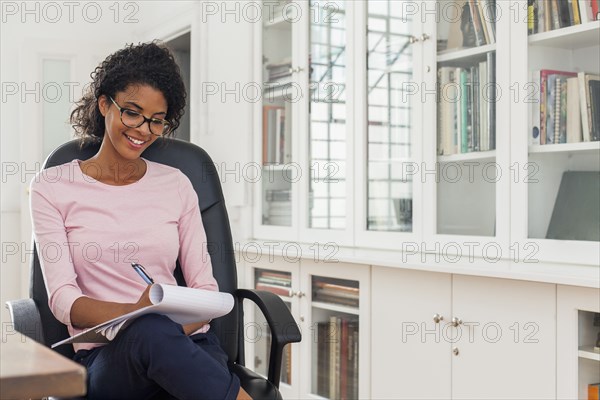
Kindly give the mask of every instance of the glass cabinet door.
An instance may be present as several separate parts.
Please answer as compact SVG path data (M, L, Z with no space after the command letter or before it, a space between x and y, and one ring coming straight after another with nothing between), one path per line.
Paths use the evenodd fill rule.
M311 393L329 399L358 399L359 393L359 282L355 281L312 275L311 279L312 287L312 327L313 331L311 381Z
M415 27L421 23L414 15L414 20L401 13L409 2L393 0L383 0L366 2L366 62L367 66L366 95L367 102L366 119L367 138L366 143L367 163L366 182L367 200L366 205L367 215L366 228L370 231L382 231L413 232L413 183L410 174L406 173L417 160L414 148L415 137L412 117L413 99L406 92L413 80L414 57L413 48Z
M347 116L346 63L348 59L345 0L319 0L310 2L309 57L309 85L310 97L308 106L309 114L309 144L308 148L309 174L308 228L344 229L346 225L346 215L348 211L346 205L346 142Z
M498 173L498 162L496 156L496 107L496 53L499 31L496 25L496 0L465 1L443 0L436 3L437 21L437 109L436 122L437 128L436 175L436 234L496 236L496 197Z
M292 226L292 184L298 171L292 166L292 106L294 99L298 98L298 84L294 82L294 73L292 64L293 30L295 16L289 15L295 8L286 6L289 1L263 1L262 36L262 80L263 84L262 103L262 145L261 149L262 183L261 197L262 213L261 225L282 226Z
M254 289L266 291L279 295L291 311L292 306L291 302L291 298L293 294L292 287L292 273L258 268L254 270ZM271 333L266 320L261 312L255 307L254 319L255 327L260 330L261 334L256 336L256 340L253 345L254 347L254 371L266 377L268 374L268 367L271 344ZM288 345L284 348L281 371L281 384L292 385L292 346Z

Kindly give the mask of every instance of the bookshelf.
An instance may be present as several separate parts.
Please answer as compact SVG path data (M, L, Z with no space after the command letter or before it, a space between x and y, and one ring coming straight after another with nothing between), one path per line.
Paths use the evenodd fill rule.
M600 351L594 350L600 329L600 320L595 320L600 313L600 305L598 301L600 290L596 288L580 288L562 285L557 285L557 320L562 322L557 324L557 375L563 378L557 381L557 399L588 399L588 385L600 383Z
M457 10L455 18L450 18L448 11L444 11L445 18L440 18L425 28L435 31L437 40L430 46L435 48L436 75L431 78L437 90L436 104L430 106L428 111L436 115L435 123L428 125L436 131L436 139L427 143L425 150L425 162L435 164L437 173L435 184L427 187L427 191L435 200L435 219L428 224L435 239L442 243L449 243L464 237L477 237L483 244L491 241L502 242L506 238L507 228L500 217L506 212L503 187L506 183L496 178L506 159L507 136L496 132L502 132L502 114L506 108L504 102L496 92L503 83L502 78L498 78L496 72L508 67L506 37L510 27L500 18L494 18L496 12L504 11L502 3L497 5L495 1L441 1L437 3L439 10ZM430 148L433 144L436 150L432 157ZM425 60L426 64L432 59L430 55Z
M589 384L595 384L600 383L600 346L596 348L596 342L600 334L600 313L592 312L585 310L578 310L578 364L579 378L578 382L579 390L579 398L587 398L587 389Z
M513 120L528 120L526 131L522 124L512 123L513 129L523 133L515 137L511 145L512 165L518 165L521 170L519 181L513 184L512 209L526 206L526 212L517 211L512 221L513 228L511 234L516 240L528 241L540 249L537 253L540 259L551 259L556 262L593 265L597 266L600 259L597 252L598 238L578 232L577 227L557 233L552 220L568 214L582 205L569 206L586 200L571 199L565 204L560 185L568 185L570 178L566 173L581 172L600 174L600 145L596 134L598 124L590 107L598 107L588 82L600 74L600 21L582 19L576 23L572 16L560 20L560 27L555 25L540 27L539 2L534 2L537 8L533 18L535 29L528 31L526 21L512 25L513 39L511 44L513 56L526 62L512 63L512 83L522 89L518 100L510 107ZM579 7L587 3L576 1L567 4ZM598 217L592 213L587 218L594 219ZM559 17L564 16L559 9Z
M600 362L600 351L596 351L596 346L590 345L585 345L583 346L579 346L579 350L578 352L579 358L582 358Z
M489 44L470 48L455 50L457 49L443 50L439 50L437 56L437 62L440 63L457 60L466 60L480 56L489 52L492 52L496 50L496 44Z
M302 171L300 179L293 180L285 163L264 164L264 106L284 107L284 88L273 89L273 102L255 105L255 161L261 163L263 172L276 176L271 182L253 186L257 211L253 222L253 239L310 247L315 243L330 243L348 257L342 260L367 273L381 266L394 266L403 271L420 268L437 274L486 276L492 281L501 277L538 282L590 286L599 264L598 241L547 238L563 173L570 171L600 171L600 141L537 144L529 140L532 100L540 102L531 72L548 69L599 74L600 24L595 21L528 34L526 0L412 2L383 0L379 1L336 1L335 20L315 18L326 11L324 2L298 2L309 19L286 25L285 20L254 28L258 49L268 56L267 42L288 49L280 58L291 58L291 72L284 82L297 84L307 95L291 105L291 160ZM314 257L314 271L301 266L271 265L259 268L292 271L293 294L287 297L297 321L318 336L318 327L357 317L364 327L367 286L355 273L317 263L323 255ZM318 344L310 340L293 353L291 390L285 398L321 398L318 371ZM361 303L356 307L311 298L314 276L358 282ZM466 40L461 29L462 17L452 22L424 12L452 8L454 3L478 13L480 5L494 8L504 17L481 22L478 40L475 26L464 26ZM272 194L289 193L285 207L291 212L288 224L276 223L265 218L274 202ZM379 391L364 389L369 380L365 372L384 358L385 350L381 350L382 356L359 368L359 392L367 399ZM588 362L596 362L591 352L579 360L579 344L569 341L570 352L575 352L573 368L586 374ZM462 260L454 263L444 249L475 242L477 249L473 260L466 260L469 249L461 246ZM415 264L400 265L404 243L416 243ZM448 90L471 96L463 103L442 100ZM258 79L269 80L263 57L255 62ZM359 354L377 344L365 341L365 329L359 329ZM489 261L480 249L487 247L501 253L498 263ZM458 110L467 112L466 124L458 125ZM423 261L425 253L443 254L434 261ZM495 93L477 91L478 86L496 87ZM402 14L426 3L416 14ZM547 341L546 356L555 350ZM557 373L557 383L567 380ZM273 33L273 41L262 37ZM452 391L438 397L452 397ZM523 360L517 351L513 358ZM477 296L468 299L477 304Z
M256 186L253 237L260 239L278 239L308 243L316 241L352 247L398 249L398 243L412 241L427 247L475 241L482 246L500 246L503 259L511 261L511 245L533 243L538 261L592 266L600 263L600 256L593 256L597 240L548 239L548 232L563 172L570 171L600 171L599 141L572 141L573 132L565 143L539 145L529 133L533 123L533 103L541 107L540 82L532 79L534 71L552 70L599 75L600 21L591 21L528 34L527 1L439 1L435 3L439 12L458 7L466 13L479 13L480 22L477 28L473 18L429 18L429 14L402 14L415 4L408 2L297 2L309 18L291 23L284 17L254 26L260 55L256 61L256 80L266 82L263 102L255 105L255 159L262 167L261 182ZM285 87L295 87L305 95L296 101L288 101ZM507 18L486 18L490 9Z
M357 399L367 397L369 392L368 371L368 332L364 333L364 327L368 326L369 282L369 272L359 266L340 263L322 264L303 259L299 262L291 262L283 257L266 257L255 257L245 263L248 279L247 284L258 290L266 290L279 295L288 306L305 336L301 343L286 347L282 369L281 393L287 398ZM245 311L250 317L246 335L246 359L254 371L266 376L270 342L266 323L254 306L247 305Z
M528 39L529 45L559 48L569 47L574 49L591 47L598 44L598 32L600 28L600 21L592 21L584 24L580 24L556 30L529 35Z

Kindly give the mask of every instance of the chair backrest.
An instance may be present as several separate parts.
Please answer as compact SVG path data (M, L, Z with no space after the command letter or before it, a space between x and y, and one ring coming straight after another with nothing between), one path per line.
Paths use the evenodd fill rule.
M198 195L200 209L207 238L207 248L211 258L214 276L218 283L220 291L232 293L237 289L237 276L234 250L228 216L218 174L212 159L204 150L193 144L175 139L165 138L157 141L142 153L143 158L180 169L190 180ZM42 332L45 342L48 346L69 336L66 327L54 317L49 308L47 294L36 249L34 244L31 271L30 296L35 302L39 309L42 321ZM237 302L232 312L226 316L213 321L210 329L219 337L222 347L228 355L230 362L236 361L241 343L239 336L239 306ZM57 148L45 161L43 169L69 162L76 158L82 160L90 159L99 149L99 144L89 145L80 150L78 140L72 140ZM70 358L73 354L72 346L64 345L56 348L58 352ZM180 286L185 284L178 260L175 275ZM159 143L164 140L165 147Z

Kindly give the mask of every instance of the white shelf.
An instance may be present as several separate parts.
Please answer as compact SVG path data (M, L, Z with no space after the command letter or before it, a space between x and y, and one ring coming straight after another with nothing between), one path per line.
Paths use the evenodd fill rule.
M595 21L584 24L576 25L564 28L536 34L530 35L528 40L530 45L539 46L573 49L597 46L600 44L600 21Z
M566 143L558 144L532 145L529 146L529 153L545 153L568 152L595 151L600 151L600 141L595 141L593 142Z
M579 349L578 354L580 358L584 358L600 362L600 351L598 351L594 350L594 346L580 346Z
M494 149L489 151L475 152L455 154L438 156L437 160L441 163L452 162L458 162L478 160L491 160L495 159L496 155L496 151Z
M271 18L267 18L264 23L264 27L266 28L289 29L291 29L291 18L284 17L279 9L279 13L276 13L277 15Z
M359 315L359 311L358 308L353 307L334 304L330 303L312 301L311 304L313 308L315 308L344 313L348 314Z
M482 46L470 48L455 50L446 50L438 53L437 58L437 63L458 60L468 59L468 58L480 56L486 53L496 50L496 43Z
M263 169L268 170L278 171L282 171L291 164L282 163L284 164L264 164L262 165Z

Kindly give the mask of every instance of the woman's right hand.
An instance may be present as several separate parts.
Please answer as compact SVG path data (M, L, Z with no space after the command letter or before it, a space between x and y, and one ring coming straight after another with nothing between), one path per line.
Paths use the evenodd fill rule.
M152 303L149 296L150 289L153 285L148 285L147 287L141 295L137 302L134 304L135 310L143 308L152 305Z

